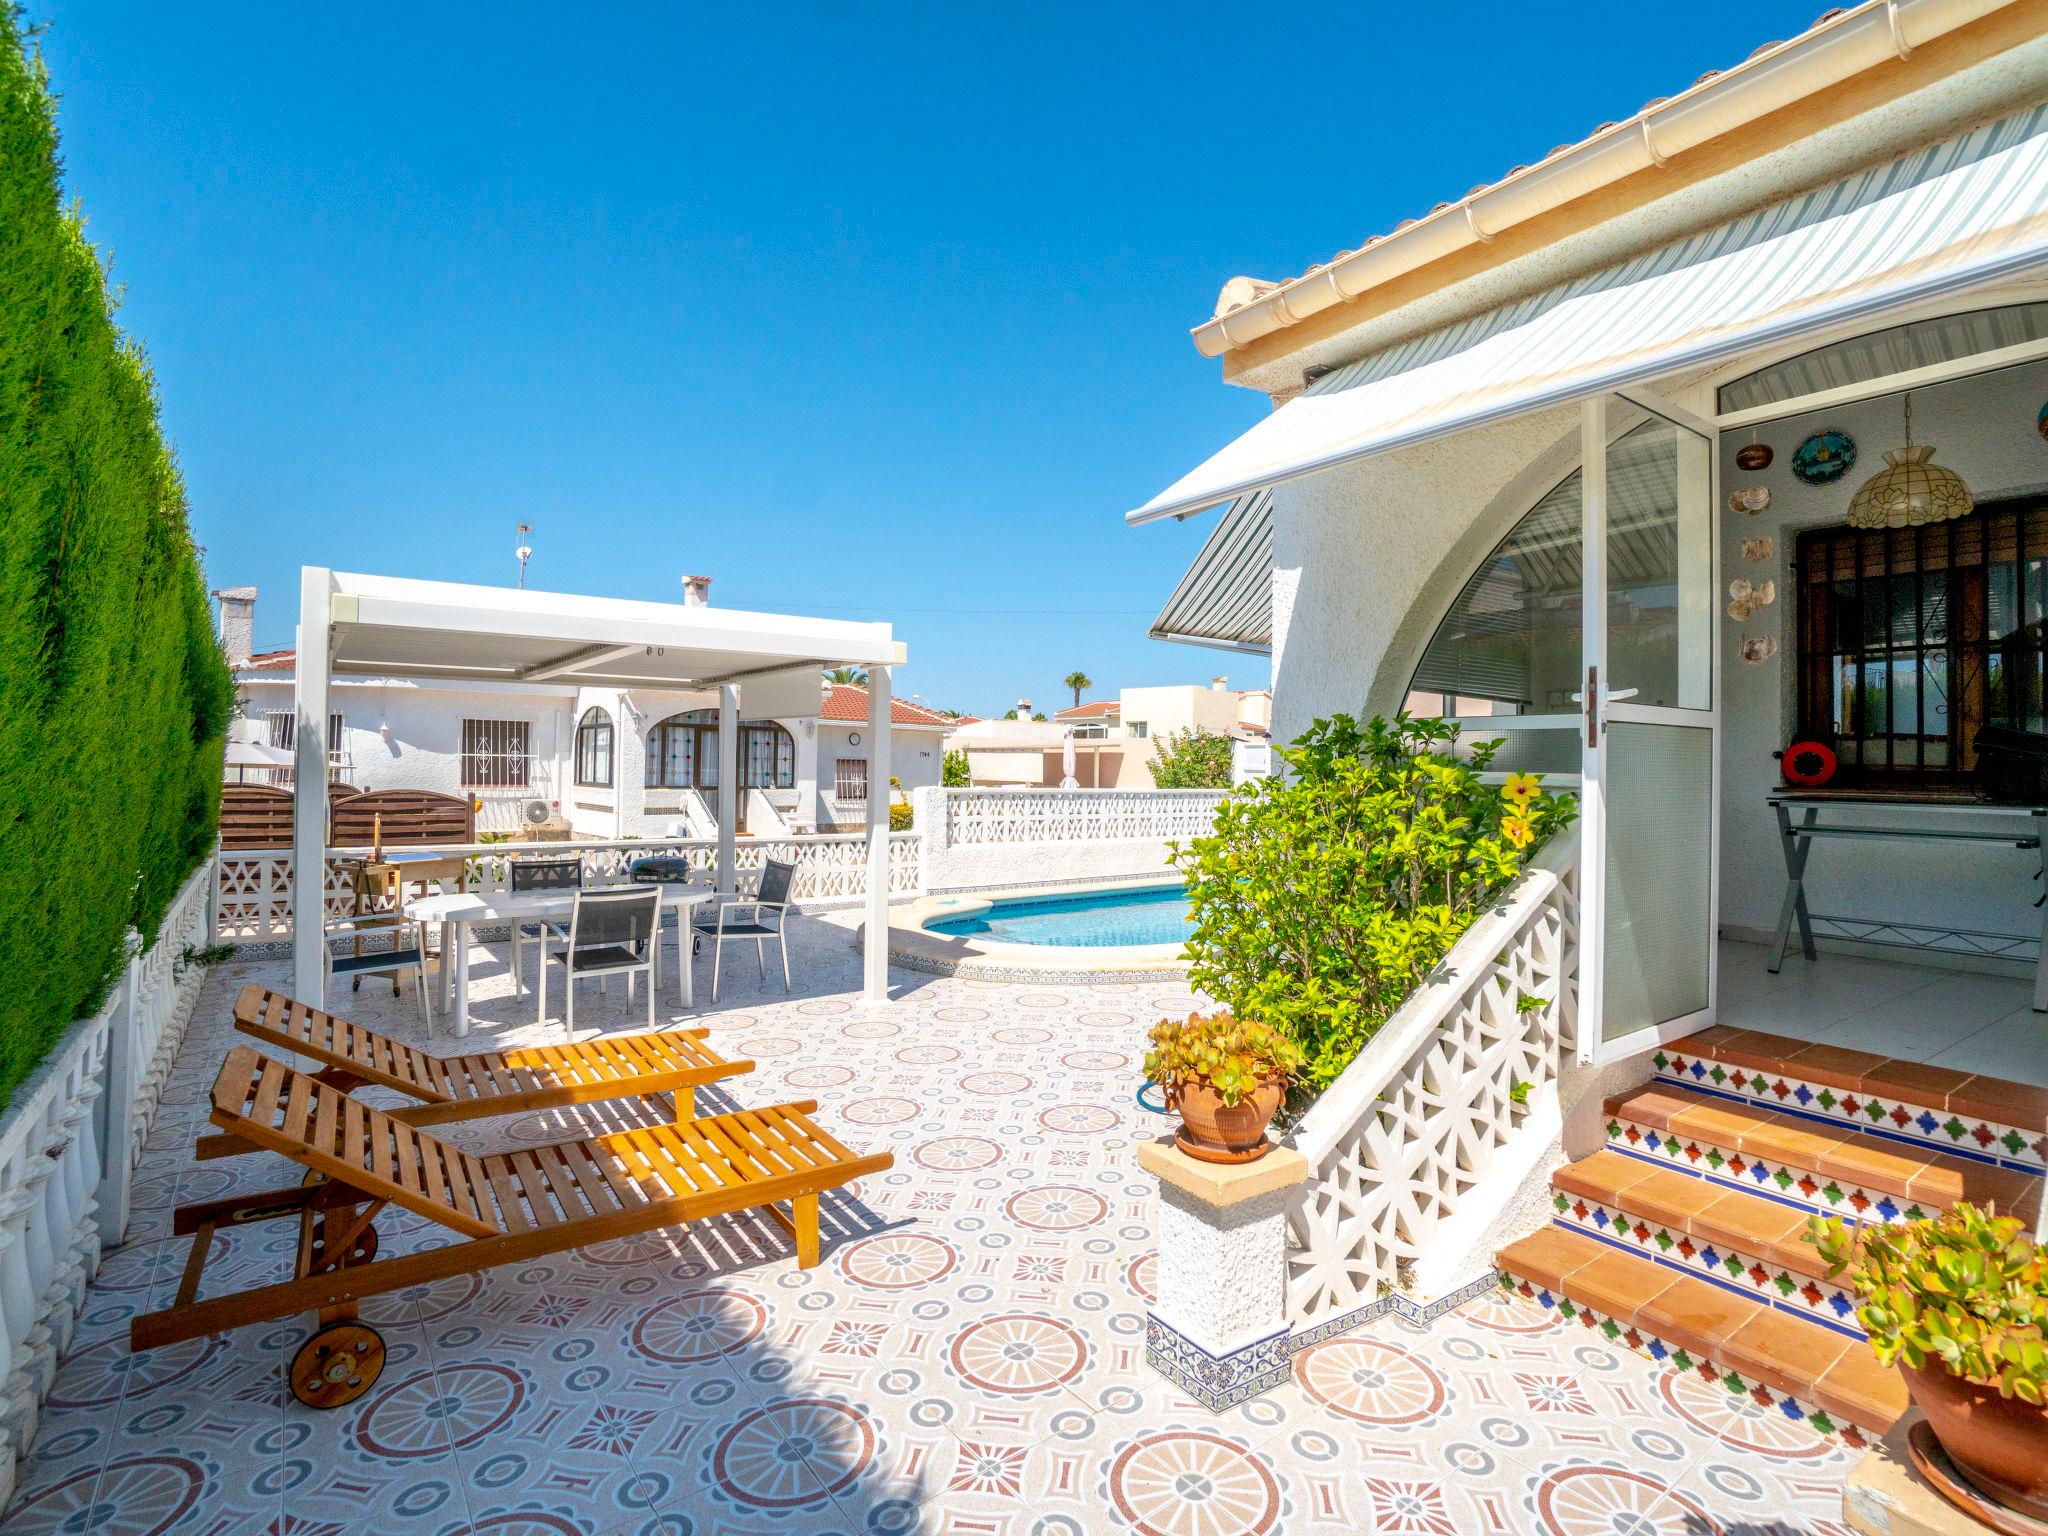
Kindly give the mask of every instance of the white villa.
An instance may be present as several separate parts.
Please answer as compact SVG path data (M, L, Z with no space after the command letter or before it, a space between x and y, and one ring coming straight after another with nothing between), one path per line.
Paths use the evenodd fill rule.
M500 833L553 827L580 838L715 837L717 829L719 753L716 697L703 691L605 688L540 676L456 683L439 678L352 676L336 680L330 719L329 777L362 790L418 789L473 798L479 832ZM740 834L759 837L861 829L867 790L866 689L821 679L816 708L742 721L738 752ZM289 751L293 747L294 652L253 650L255 587L218 589L219 628L243 709L235 737ZM901 793L939 783L945 717L908 700L892 699L892 727L899 733L891 770ZM708 604L709 579L691 578L685 592L692 604Z
M1076 746L1076 781L1083 788L1149 788L1147 765L1157 758L1162 744L1175 734L1198 729L1262 745L1270 718L1271 692L1265 689L1231 690L1227 676L1218 675L1208 683L1123 688L1117 697L1090 701L1057 711L1049 721L989 720L957 721L945 739L946 749L968 755L970 783L981 786L1056 787L1061 783L1063 746L1070 730Z

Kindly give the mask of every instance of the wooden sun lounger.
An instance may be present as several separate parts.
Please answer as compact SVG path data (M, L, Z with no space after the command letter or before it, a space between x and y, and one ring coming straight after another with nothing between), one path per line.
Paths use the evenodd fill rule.
M310 1174L302 1184L182 1206L175 1214L174 1233L194 1240L172 1305L131 1320L130 1349L146 1349L317 1309L321 1324L292 1361L293 1395L314 1408L340 1406L367 1391L382 1367L383 1345L375 1330L354 1320L362 1297L745 1209L763 1208L793 1234L801 1267L819 1262L819 1193L893 1166L891 1154L856 1154L807 1118L815 1102L786 1104L479 1157L448 1144L244 1045L227 1055L213 1090L211 1120L225 1132L302 1164ZM216 1230L284 1217L298 1217L301 1230L291 1279L215 1298L196 1299ZM387 1203L399 1206L460 1235L442 1247L380 1261L374 1219Z
M704 1045L705 1028L605 1037L577 1043L443 1057L432 1055L252 982L242 987L233 1010L237 1029L265 1044L321 1063L315 1079L345 1092L366 1084L387 1088L421 1102L386 1112L406 1124L418 1126L663 1093L673 1093L676 1119L694 1115L696 1086L752 1071L751 1059L726 1060ZM251 1152L256 1147L234 1134L200 1137L195 1154L202 1160Z

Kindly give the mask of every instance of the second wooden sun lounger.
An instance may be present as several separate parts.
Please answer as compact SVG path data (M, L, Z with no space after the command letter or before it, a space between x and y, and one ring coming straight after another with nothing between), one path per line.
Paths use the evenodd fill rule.
M310 1407L336 1407L362 1396L383 1368L383 1342L374 1329L355 1320L362 1297L745 1209L764 1209L793 1234L800 1266L819 1263L819 1194L893 1166L891 1154L856 1154L808 1119L815 1103L784 1104L481 1157L461 1150L242 1045L230 1051L214 1086L210 1119L225 1132L302 1164L310 1176L299 1184L183 1206L174 1215L174 1233L194 1240L172 1305L131 1320L130 1349L145 1349L318 1309L320 1325L291 1362L291 1391ZM201 1301L197 1292L217 1229L291 1217L301 1224L292 1276L274 1283ZM374 1218L391 1203L450 1230L458 1240L404 1256L379 1259Z
M386 1112L406 1124L418 1126L665 1093L673 1094L677 1119L695 1114L695 1087L752 1071L752 1060L722 1058L703 1044L704 1028L604 1037L570 1044L526 1047L456 1056L437 1057L253 982L242 987L234 1008L236 1028L266 1045L318 1061L317 1080L346 1092L367 1084L387 1088L420 1102ZM195 1153L201 1160L250 1152L254 1146L233 1135L200 1137Z

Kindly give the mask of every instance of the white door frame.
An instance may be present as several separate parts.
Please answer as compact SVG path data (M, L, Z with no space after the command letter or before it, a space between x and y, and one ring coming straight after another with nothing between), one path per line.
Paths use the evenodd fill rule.
M1712 422L1646 389L1631 386L1616 396L1697 435L1703 440L1708 478L1705 513L1708 523L1707 646L1711 669L1709 706L1705 711L1634 703L1608 694L1606 533L1608 513L1606 459L1610 438L1610 396L1585 400L1581 408L1583 685L1579 695L1582 762L1580 797L1578 1056L1585 1064L1619 1060L1714 1023L1718 999L1718 943L1709 935L1706 1007L1611 1040L1602 1039L1604 1019L1607 810L1607 733L1610 722L1674 725L1709 732L1711 792L1708 809L1708 921L1718 927L1721 778L1720 745L1722 671L1718 627L1720 609L1719 432Z

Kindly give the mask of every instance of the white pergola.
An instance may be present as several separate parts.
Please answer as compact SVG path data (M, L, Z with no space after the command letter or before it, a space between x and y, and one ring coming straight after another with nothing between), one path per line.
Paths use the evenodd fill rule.
M823 668L845 665L865 667L869 681L865 1001L887 1001L888 861L892 671L908 654L887 625L356 574L303 567L295 676L295 779L300 786L326 783L330 683L333 676L364 675L469 681L578 683L601 687L716 691L719 714L719 783L737 784L738 725L743 695L757 714L811 713L817 709ZM300 793L294 798L294 913L323 912L326 852L326 797ZM293 924L296 995L324 1006L324 931L318 923ZM722 893L735 891L736 793L718 796L717 885Z

